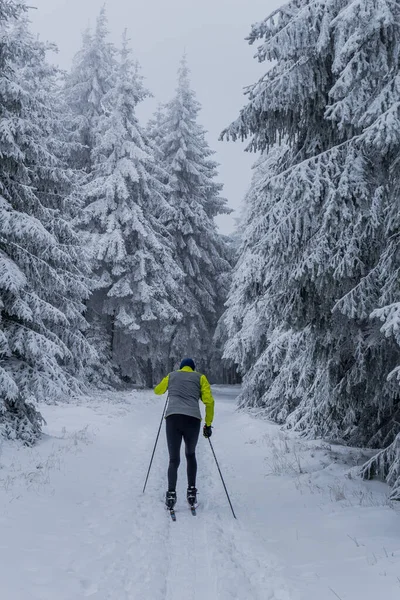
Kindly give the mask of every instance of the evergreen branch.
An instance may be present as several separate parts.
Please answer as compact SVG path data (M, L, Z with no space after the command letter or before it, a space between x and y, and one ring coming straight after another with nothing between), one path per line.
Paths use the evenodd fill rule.
M61 280L58 276L58 273L63 273L67 276L73 278L74 273L65 269L58 265L57 270L53 267L47 262L39 257L33 254L18 244L9 240L0 237L0 242L2 242L5 246L10 245L16 247L24 253L28 255L32 258L33 262L38 262L43 264L54 276L57 281L61 284ZM80 272L77 266L71 265L76 269L75 274L82 276L81 270Z

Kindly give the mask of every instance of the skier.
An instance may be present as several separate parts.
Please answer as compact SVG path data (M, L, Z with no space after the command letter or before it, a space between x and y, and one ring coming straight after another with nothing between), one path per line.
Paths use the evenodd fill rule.
M209 383L205 375L196 372L194 361L190 358L184 358L181 363L178 371L171 372L154 389L155 393L159 395L163 394L168 390L169 399L166 414L166 433L169 456L168 479L168 490L166 494L166 507L172 511L176 502L176 491L177 473L180 462L180 451L182 439L184 439L187 464L187 477L188 481L187 500L190 506L195 508L197 500L196 478L197 470L197 464L195 452L200 430L201 416L199 405L199 398L205 404L206 410L203 432L204 437L209 438L212 434L211 426L214 414L214 401Z

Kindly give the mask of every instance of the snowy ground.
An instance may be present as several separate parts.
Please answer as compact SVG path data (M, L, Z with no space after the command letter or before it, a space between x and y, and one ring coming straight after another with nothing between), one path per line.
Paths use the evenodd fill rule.
M400 596L400 514L387 501L388 488L379 482L363 483L352 475L351 469L365 458L360 451L331 446L321 442L304 442L281 432L278 427L247 414L235 413L235 387L214 387L217 405L213 442L239 520L233 520L207 440L200 438L198 455L200 503L197 517L192 517L185 505L184 464L180 471L176 524L171 521L162 504L165 490L166 450L163 431L145 496L142 488L164 401L149 392L103 395L97 400L76 405L42 408L48 423L45 440L36 449L14 448L3 442L0 457L0 576L2 600L238 600L398 600Z

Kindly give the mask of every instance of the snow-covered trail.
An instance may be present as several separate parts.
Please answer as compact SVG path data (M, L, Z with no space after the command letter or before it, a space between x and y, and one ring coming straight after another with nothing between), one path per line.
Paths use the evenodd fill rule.
M238 519L233 519L208 442L201 436L198 447L199 479L199 515L192 517L185 501L185 463L183 453L178 485L177 522L173 523L163 508L167 460L165 433L163 428L145 495L142 489L164 402L149 392L118 394L80 405L45 408L48 437L37 449L16 451L4 443L0 460L0 577L3 600L188 600L300 600L371 600L380 597L390 600L400 597L400 526L397 514L386 504L386 486L345 478L343 460L357 460L356 453L344 453L317 443L303 443L282 434L276 426L235 411L236 387L215 387L216 421L212 440Z

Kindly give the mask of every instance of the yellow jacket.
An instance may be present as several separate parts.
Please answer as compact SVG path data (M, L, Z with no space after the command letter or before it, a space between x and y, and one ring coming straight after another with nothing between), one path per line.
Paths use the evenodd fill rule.
M203 373L200 377L200 398L205 406L205 422L207 426L211 426L214 416L214 398L213 398L210 385L205 375ZM154 391L157 395L161 395L165 393L168 389L169 379L169 374L155 387ZM190 366L185 366L179 371L193 372Z

